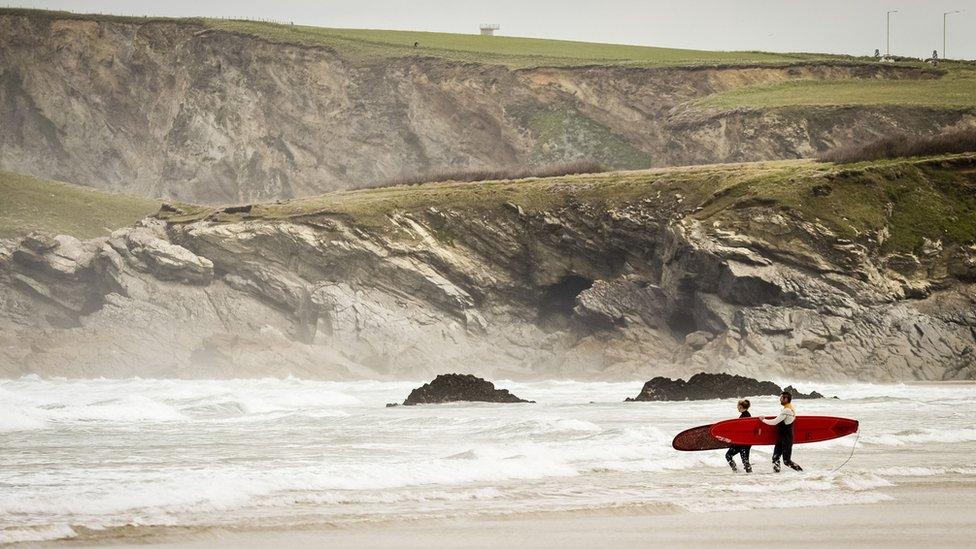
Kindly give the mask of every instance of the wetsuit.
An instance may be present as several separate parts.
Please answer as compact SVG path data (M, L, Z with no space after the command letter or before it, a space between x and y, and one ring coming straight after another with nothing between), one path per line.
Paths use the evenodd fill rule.
M733 459L736 454L740 454L743 464L744 470L748 473L752 472L751 464L749 459L750 455L751 446L738 446L732 445L725 455L725 457L733 471L738 470ZM744 411L740 416L740 418L752 417L748 411Z
M780 456L788 467L798 471L803 471L799 465L792 461L792 448L794 439L793 426L796 416L795 409L789 404L785 406L777 417L771 420L760 418L765 424L777 427L778 435L772 456L773 468L775 472L780 472Z

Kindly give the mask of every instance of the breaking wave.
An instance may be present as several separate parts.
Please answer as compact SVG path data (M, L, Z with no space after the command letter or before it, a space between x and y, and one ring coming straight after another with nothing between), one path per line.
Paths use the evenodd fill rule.
M634 505L661 505L692 512L872 503L892 498L888 488L916 477L976 477L971 457L976 448L973 395L944 388L893 386L893 398L885 399L882 386L835 386L823 390L842 399L800 402L800 413L842 415L861 419L862 433L850 463L853 437L795 447L794 457L807 471L772 474L769 447L753 447L754 475L732 474L721 452L675 452L670 440L680 430L734 414L734 401L627 404L620 401L640 388L640 383L497 382L540 404L491 406L486 404L384 408L386 402L401 401L418 382L320 382L286 379L209 381L41 379L35 376L0 382L0 446L11 450L0 476L0 542L50 539L74 535L73 527L100 528L131 525L240 525L259 519L291 525L310 516L333 522L485 513L511 513ZM756 413L776 409L774 398L757 398L753 404ZM914 420L921 409L928 424Z

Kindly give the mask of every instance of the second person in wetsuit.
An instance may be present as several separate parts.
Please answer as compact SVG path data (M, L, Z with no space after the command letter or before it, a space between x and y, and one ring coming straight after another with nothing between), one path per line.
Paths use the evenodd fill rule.
M737 467L733 459L737 453L741 456L743 466L746 473L751 473L750 454L751 446L734 446L730 447L725 456L732 470L737 472ZM750 400L744 399L739 401L737 406L741 418L752 417L748 410L750 406Z
M793 426L796 416L796 411L791 403L792 397L791 393L785 391L780 394L780 403L784 406L776 418L770 420L759 418L763 423L777 427L777 439L772 456L773 468L775 472L780 472L780 457L782 456L784 463L789 467L797 471L802 471L801 467L792 460L792 448L794 439Z

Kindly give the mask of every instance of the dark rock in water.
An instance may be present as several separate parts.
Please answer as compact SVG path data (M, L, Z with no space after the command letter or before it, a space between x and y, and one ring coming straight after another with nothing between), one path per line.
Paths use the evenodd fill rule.
M431 382L413 390L403 404L409 406L409 405L465 401L507 403L516 403L535 402L521 399L504 389L496 389L492 382L467 374L444 374L438 376Z
M780 387L772 382L763 382L742 376L721 373L717 374L700 373L694 375L687 381L680 379L674 380L663 377L656 377L647 382L638 396L628 401L654 401L699 400L742 397L747 396L776 395L780 394Z
M718 399L757 396L778 396L781 392L780 386L770 381L760 381L742 376L720 373L716 374L698 373L687 380L656 377L645 383L639 395L635 398L627 398L626 401L662 401ZM791 386L784 389L791 392L796 399L823 398L820 394L815 392L805 395Z
M783 390L792 394L794 400L799 399L816 399L825 398L823 395L816 391L813 391L808 394L804 394L802 393L791 385L790 385L783 389Z
M386 403L385 407L388 408L397 407L401 404L397 403Z

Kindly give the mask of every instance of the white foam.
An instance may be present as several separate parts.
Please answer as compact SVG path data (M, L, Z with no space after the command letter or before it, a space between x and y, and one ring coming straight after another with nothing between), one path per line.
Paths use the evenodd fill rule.
M825 495L821 492L793 494L789 497L776 497L776 489L770 489L767 493L769 497L753 501L711 501L681 502L676 505L692 512L705 512L766 509L783 509L807 507L825 507L837 505L844 505L878 503L895 499L887 494L876 492L863 493L859 492L842 492Z
M835 482L842 486L855 491L861 491L870 490L883 487L893 486L893 483L882 477L876 474L867 474L862 476L850 475L844 475Z
M103 421L128 423L133 422L177 421L186 419L184 415L171 406L141 395L129 395L121 397L82 405L72 405L47 409L46 414L51 421Z
M891 467L882 467L876 470L877 474L888 477L918 477L941 476L972 475L976 475L976 467L936 467L914 466L895 466Z
M834 505L882 501L891 497L884 489L905 476L976 476L971 457L976 449L976 400L952 388L901 386L801 386L844 398L799 403L801 414L841 415L861 419L862 435L851 462L835 472L851 456L852 437L795 447L794 454L807 471L768 474L770 447L753 447L756 475L732 474L721 452L675 452L670 441L679 430L735 415L734 401L622 403L642 385L573 382L495 383L540 404L511 406L485 404L384 408L386 402L402 400L418 382L310 382L294 378L220 381L43 379L34 377L0 381L0 443L13 457L0 472L0 522L55 536L65 534L62 524L96 528L132 524L248 524L257 519L290 523L312 516L331 521L589 508L635 503L673 505L696 511ZM753 399L756 414L777 409L775 397Z
M390 491L378 492L329 492L299 495L291 500L297 503L341 504L387 504L408 502L415 503L437 501L453 502L458 501L482 501L505 497L502 491L489 487L471 490L464 489L451 491L439 490L419 492Z
M570 418L556 417L540 417L517 422L501 421L487 427L483 432L493 432L499 435L526 437L553 434L581 434L598 433L604 429L594 422Z
M41 418L28 412L19 410L9 405L0 403L0 432L24 431L40 429L47 427L47 423Z
M263 393L255 391L250 391L242 395L242 403L247 412L256 414L301 409L316 409L331 406L349 406L361 403L358 398L340 392L330 391L320 391L289 394L280 390L273 393Z
M6 544L52 540L71 538L78 534L68 525L42 525L44 526L26 527L18 527L0 528L0 545Z
M933 443L948 443L971 442L976 441L976 428L950 429L940 429L922 428L912 430L892 432L871 432L862 435L861 441L867 444L893 446L915 445Z

